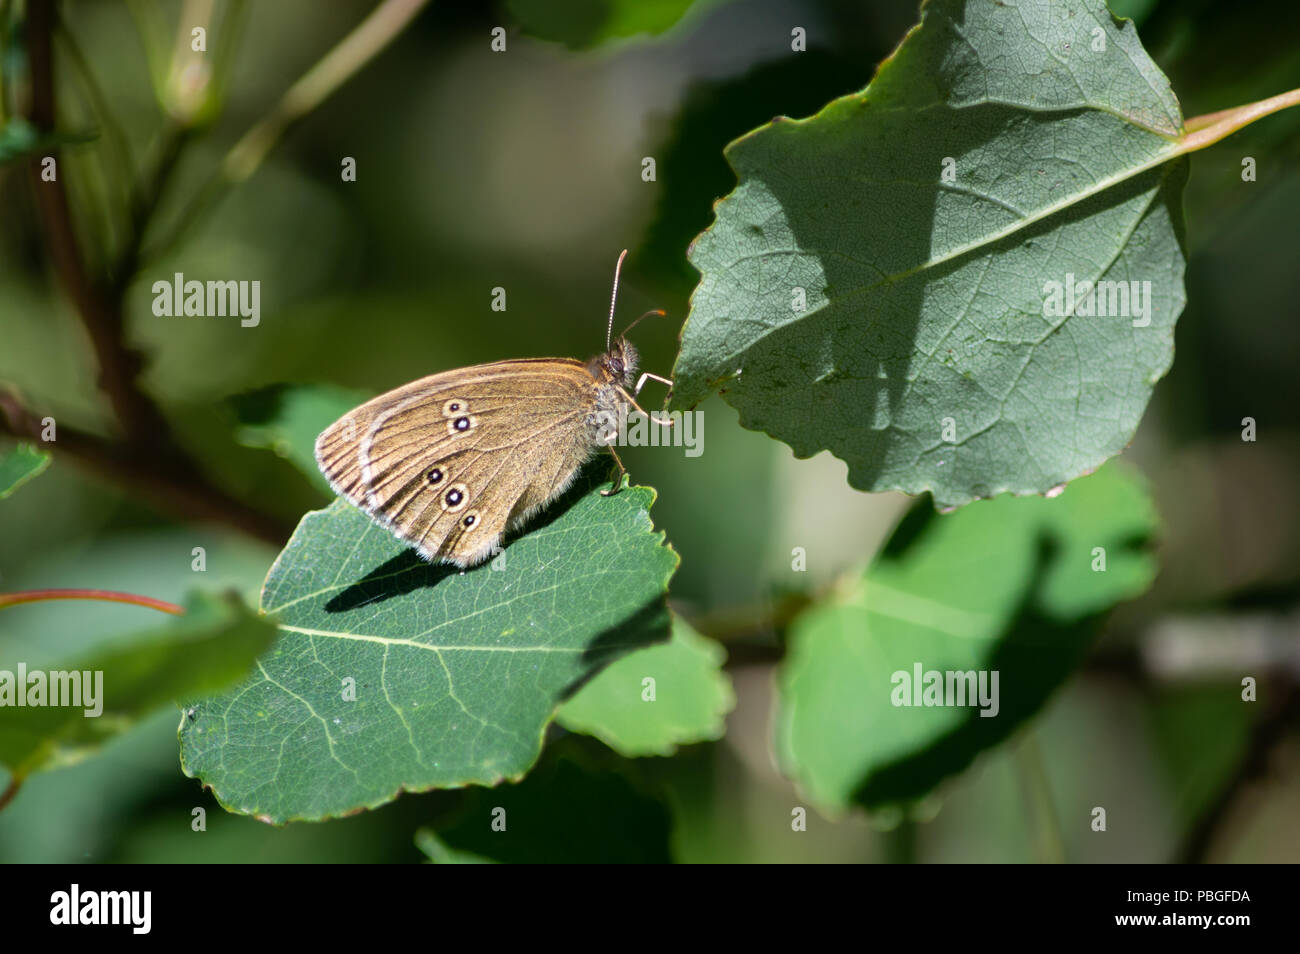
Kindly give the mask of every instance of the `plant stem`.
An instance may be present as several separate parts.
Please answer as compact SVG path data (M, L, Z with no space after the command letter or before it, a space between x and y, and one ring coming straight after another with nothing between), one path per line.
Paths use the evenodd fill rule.
M1184 122L1185 133L1178 145L1177 153L1185 153L1199 150L1219 141L1232 133L1261 118L1286 108L1300 105L1300 88L1259 101L1221 111L1192 118Z
M237 184L253 174L267 154L288 128L314 109L396 37L428 0L385 0L360 24L290 87L276 106L250 129L229 152L223 161L221 174L228 183Z
M292 524L251 507L212 484L199 469L174 457L161 457L143 453L130 445L78 430L66 424L58 424L56 442L43 441L41 418L24 407L13 394L0 389L0 432L72 458L151 503L189 518L222 523L276 546L282 546L292 532Z
M91 340L100 369L99 386L104 391L128 436L138 444L158 445L167 435L166 423L150 399L139 390L135 381L142 367L141 354L122 345L123 317L119 302L107 301L85 266L62 176L48 182L41 179L41 156L34 156L29 163L32 189L44 228L46 242L55 271L77 308ZM27 45L31 74L31 103L28 118L39 131L52 132L56 127L55 90L52 36L56 15L52 0L32 0L28 8Z
M59 424L57 444L43 441L41 418L24 407L15 396L0 390L0 431L77 458L144 498L194 518L217 520L281 546L293 527L233 497L211 484L202 466L175 439L161 409L138 384L144 361L141 353L125 344L126 292L146 259L143 242L185 147L197 131L173 117L164 128L148 174L139 177L131 193L126 234L115 256L100 255L101 263L92 271L82 248L62 174L52 181L41 179L41 156L30 160L32 190L54 272L74 304L92 344L99 370L98 385L108 399L125 439L112 440ZM386 0L284 94L283 99L234 146L214 181L222 188L239 183L253 173L286 130L324 100L394 38L428 0ZM25 27L31 82L29 119L40 132L53 132L57 124L55 69L52 38L58 18L55 0L28 0ZM186 212L172 241L198 216ZM205 204L210 191L205 189L198 198ZM150 8L133 4L142 14ZM155 85L167 79L155 74ZM171 248L167 242L151 250Z
M1041 751L1034 729L1030 728L1024 734L1015 754L1030 811L1036 826L1036 839L1042 860L1048 863L1059 864L1065 861L1064 841Z
M207 213L228 190L251 177L286 131L318 106L395 38L429 0L385 0L376 9L286 91L278 103L246 132L227 154L216 172L199 190L176 220L175 229L155 247L168 248ZM151 261L158 253L151 249L143 258Z
M163 135L158 156L147 179L132 194L129 231L115 265L104 274L93 274L83 256L62 174L52 181L41 179L41 156L30 161L32 189L55 273L74 304L91 341L99 369L98 385L107 397L126 439L115 442L59 424L56 443L43 441L41 419L24 408L13 395L0 391L0 431L68 454L87 463L146 499L157 501L189 517L218 520L280 546L293 527L225 493L208 481L203 467L175 441L162 411L137 383L144 357L125 343L125 293L139 265L140 242L174 168L188 133L172 124ZM33 0L28 4L27 45L31 75L30 122L46 133L56 128L55 84L52 36L57 18L54 0Z
M16 774L11 776L10 780L4 791L0 793L0 811L2 811L14 798L22 785L23 778Z
M181 615L186 611L179 605L150 597L116 591L93 589L69 588L56 588L6 593L0 593L0 609L20 604L45 601L72 599L81 600L96 600L131 604L154 609L176 615Z

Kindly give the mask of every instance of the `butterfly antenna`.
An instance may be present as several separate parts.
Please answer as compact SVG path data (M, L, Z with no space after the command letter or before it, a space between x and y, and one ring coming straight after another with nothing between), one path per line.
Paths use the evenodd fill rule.
M661 317L666 316L666 312L662 309L653 309L646 312L635 319L621 331L620 337L624 337L643 319L652 315Z
M607 328L607 340L606 351L610 348L611 342L612 326L613 322L618 289L621 266L628 250L624 249L620 255L616 264L610 310Z

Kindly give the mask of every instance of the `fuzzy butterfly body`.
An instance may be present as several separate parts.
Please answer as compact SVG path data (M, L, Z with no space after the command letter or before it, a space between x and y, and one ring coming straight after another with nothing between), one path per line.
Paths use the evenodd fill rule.
M470 567L491 555L505 534L568 488L579 468L608 442L610 423L621 420L633 402L629 395L636 369L636 350L621 336L601 355L588 362L559 358L507 360L449 371L422 378L372 399L345 415L320 434L314 447L319 468L336 492L372 516L427 559Z

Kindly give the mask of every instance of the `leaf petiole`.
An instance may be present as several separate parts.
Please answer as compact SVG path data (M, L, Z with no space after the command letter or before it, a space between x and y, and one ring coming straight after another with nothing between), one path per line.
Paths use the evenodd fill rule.
M146 596L107 590L72 588L63 589L46 589L22 591L13 593L0 593L0 609L19 604L64 599L96 600L126 603L150 608L176 615L180 615L185 612L183 608L176 604Z

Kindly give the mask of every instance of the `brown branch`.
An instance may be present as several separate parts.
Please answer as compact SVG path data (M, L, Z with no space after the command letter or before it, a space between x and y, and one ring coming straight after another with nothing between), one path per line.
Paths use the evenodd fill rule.
M140 176L131 191L126 237L115 255L105 248L95 269L88 267L60 171L51 182L41 178L43 156L34 156L29 163L34 197L54 271L75 306L91 342L99 368L98 385L108 399L125 438L118 442L60 425L54 446L41 441L39 420L12 395L0 392L0 431L64 452L143 497L184 516L223 522L278 545L288 537L292 527L228 495L208 481L201 465L176 441L161 409L138 384L144 356L125 344L126 292L141 268L144 240L193 129L174 116L163 132L150 174ZM386 0L286 93L279 105L238 143L222 166L225 184L234 185L250 176L287 129L317 106L402 31L428 0ZM55 0L28 0L25 25L30 77L28 118L40 133L53 133L57 126L53 36L58 17Z
M41 419L26 409L12 393L0 390L0 431L76 460L92 471L129 489L136 496L182 517L225 524L277 546L282 546L292 532L292 526L273 516L252 508L209 482L201 471L184 459L172 457L162 458L145 456L129 445L75 429L63 424L57 426L57 439L52 443L41 440Z
M110 279L112 296L119 301L123 300L131 282L141 266L144 237L162 200L172 176L178 165L183 147L191 134L190 130L174 124L168 126L162 135L152 174L145 181L137 182L131 192L127 238L118 257L111 267Z
M14 799L22 785L23 778L17 775L12 775L10 780L4 791L0 793L0 812Z
M121 295L113 295L90 275L81 251L62 175L58 171L53 181L42 180L42 156L33 156L29 162L32 187L53 267L75 305L90 338L99 368L98 386L104 391L129 440L141 447L162 447L169 441L169 427L153 401L138 388L137 380L143 365L141 353L123 345L124 319ZM27 46L31 74L30 121L40 132L49 133L56 129L53 48L52 38L56 16L53 0L32 0L28 7Z
M201 466L176 442L161 409L138 385L144 357L124 343L126 291L138 268L141 241L176 166L186 131L170 127L165 133L152 173L133 189L128 234L118 257L98 276L89 269L80 245L61 170L51 182L41 178L41 156L30 160L32 188L54 271L75 305L93 347L99 370L98 385L108 398L125 439L118 442L60 425L53 445L42 441L40 421L11 394L0 393L0 430L74 458L146 500L185 517L224 523L279 546L287 539L293 527L228 495L208 480ZM27 36L31 81L29 120L41 132L54 132L57 122L52 38L57 15L53 0L33 0L28 4Z

